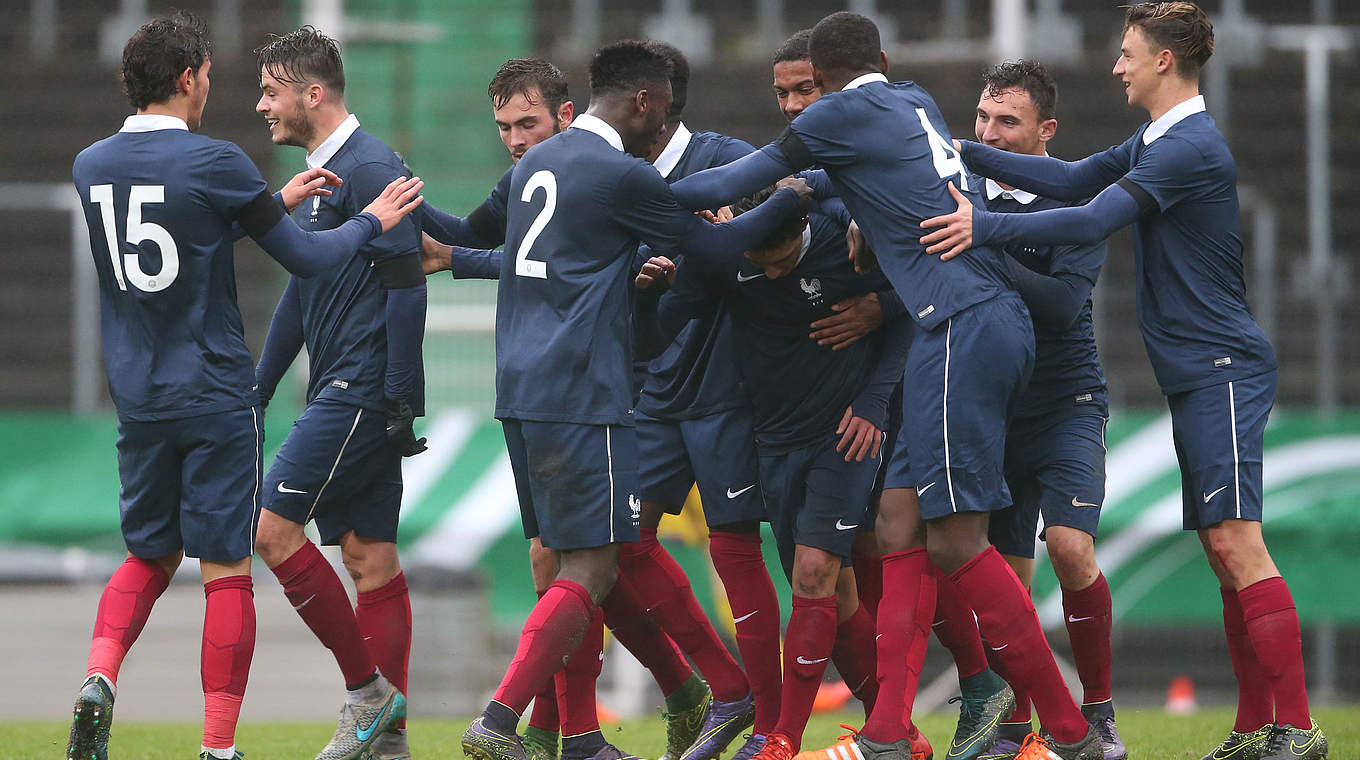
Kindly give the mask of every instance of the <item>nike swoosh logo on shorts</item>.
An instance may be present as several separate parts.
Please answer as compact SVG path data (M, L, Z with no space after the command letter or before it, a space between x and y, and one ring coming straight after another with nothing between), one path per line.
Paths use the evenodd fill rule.
M1202 494L1203 500L1206 504L1219 493L1228 487L1225 485L1211 492L1206 494Z
M918 497L923 494L937 483L931 482L925 486L917 489L917 493Z
M821 663L825 662L830 658L822 658L814 660L809 660L800 655L801 656L797 656L796 661L800 664L809 665Z
M276 492L288 494L303 494L308 493L304 490L299 490L287 488L284 482L281 481L277 486Z
M736 279L738 283L744 283L757 278L764 277L765 273L761 273L743 277L743 276L739 271L736 275Z
M1095 503L1080 502L1075 495L1072 499L1071 503L1073 507L1098 507L1099 505Z
M758 610L756 610L734 619L734 624L739 623L748 619L754 615L757 614Z
M837 530L843 531L853 529L860 526L857 524L849 525L845 525L838 519L835 526Z
M734 499L744 493L754 488L757 484L753 484L734 492L729 487L727 490L727 498Z

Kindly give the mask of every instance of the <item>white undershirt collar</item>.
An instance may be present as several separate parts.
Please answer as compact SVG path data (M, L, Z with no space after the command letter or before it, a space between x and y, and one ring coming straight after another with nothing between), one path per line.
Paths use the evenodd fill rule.
M993 200L1000 196L1017 202L1023 205L1028 205L1039 197L1032 193L1022 190L1018 188L1009 190L1003 187L993 179L987 178L985 182L986 194L988 200Z
M861 75L852 80L843 87L842 91L853 89L865 84L872 82L882 82L886 83L889 81L883 73L876 72Z
M188 131L187 123L178 117L162 114L134 114L127 117L122 127L119 131L132 133L156 131L170 129L178 129Z
M667 178L677 165L688 146L692 134L681 121L677 126L671 138L654 163L655 168L663 178Z
M575 117L569 127L593 133L605 140L608 144L620 152L624 152L623 142L617 130L603 120L588 113Z
M315 150L306 156L306 163L309 168L317 168L325 166L334 156L360 126L359 122L353 114L349 114L335 129Z
M1154 141L1165 134L1169 129L1185 118L1193 114L1206 111L1205 101L1202 95L1197 95L1174 106L1147 127L1143 134L1142 140L1145 145L1149 145Z
M802 232L802 238L800 251L796 262L795 263L795 268L799 265L804 258L810 247L812 235L810 221L804 228Z

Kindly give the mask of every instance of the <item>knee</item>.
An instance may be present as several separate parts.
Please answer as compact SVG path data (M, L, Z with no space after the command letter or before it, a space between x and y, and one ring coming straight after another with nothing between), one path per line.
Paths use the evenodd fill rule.
M1079 530L1069 528L1053 527L1046 530L1045 540L1055 574L1063 588L1078 589L1084 588L1094 580L1100 572L1095 560L1093 540L1091 536Z
M837 583L840 568L839 558L824 552L799 552L795 558L791 588L796 595L809 598L822 598L837 592Z
M268 566L273 567L284 561L296 551L306 539L302 526L285 519L266 510L261 512L256 534L255 550Z
M1253 578L1268 570L1273 570L1273 564L1260 534L1258 524L1238 525L1244 521L1226 521L1208 529L1208 540L1204 543L1227 574L1237 581L1247 578Z

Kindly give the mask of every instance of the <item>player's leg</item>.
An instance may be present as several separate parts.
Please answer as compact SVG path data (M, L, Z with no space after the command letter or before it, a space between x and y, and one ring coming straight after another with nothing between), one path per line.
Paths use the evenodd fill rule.
M558 756L558 740L561 723L557 702L557 693L555 681L549 681L541 692L534 697L529 723L523 737L523 746L531 760L555 760ZM529 562L535 592L540 599L555 578L558 568L558 559L556 553L542 545L532 507L532 497L527 482L520 483L517 479L516 486L525 536L529 543Z
M837 607L837 627L831 662L855 698L860 701L866 718L873 712L879 689L876 672L875 621L858 595L857 578L852 559L848 559L839 572L836 585Z

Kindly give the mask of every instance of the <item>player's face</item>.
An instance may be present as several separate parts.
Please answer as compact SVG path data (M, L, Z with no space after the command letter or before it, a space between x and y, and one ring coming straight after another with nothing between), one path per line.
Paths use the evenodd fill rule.
M978 140L986 145L1011 152L1038 155L1044 153L1044 142L1042 128L1047 123L1039 121L1037 109L1028 93L1020 87L1013 87L991 96L984 87L977 106L975 124L975 134Z
M746 258L761 267L764 271L767 278L773 280L781 278L791 273L797 266L803 238L801 233L794 236L785 243L770 249L751 249L745 253Z
M1139 27L1133 25L1124 33L1119 56L1111 72L1122 81L1126 90L1127 100L1130 105L1144 107L1158 86L1157 68L1159 52Z
M185 123L191 131L197 131L201 125L203 112L205 108L210 87L209 72L211 65L211 59L205 58L203 63L195 74L195 84L194 89L190 96L190 103L189 120Z
M501 137L513 162L518 162L528 149L560 132L561 126L540 96L537 89L526 92L516 93L500 107L493 109L493 116Z
M774 65L773 70L774 76L773 87L781 112L790 122L812 103L821 97L822 91L814 84L814 73L810 61L784 61Z
M307 89L291 83L281 82L266 71L262 71L260 81L262 94L255 109L266 119L273 143L279 145L305 146L311 143L315 131L310 123L304 103Z
M638 93L634 99L635 110L620 133L626 152L634 156L645 159L650 155L654 143L660 139L665 128L666 116L671 106L673 98L669 82L661 86L652 87Z

